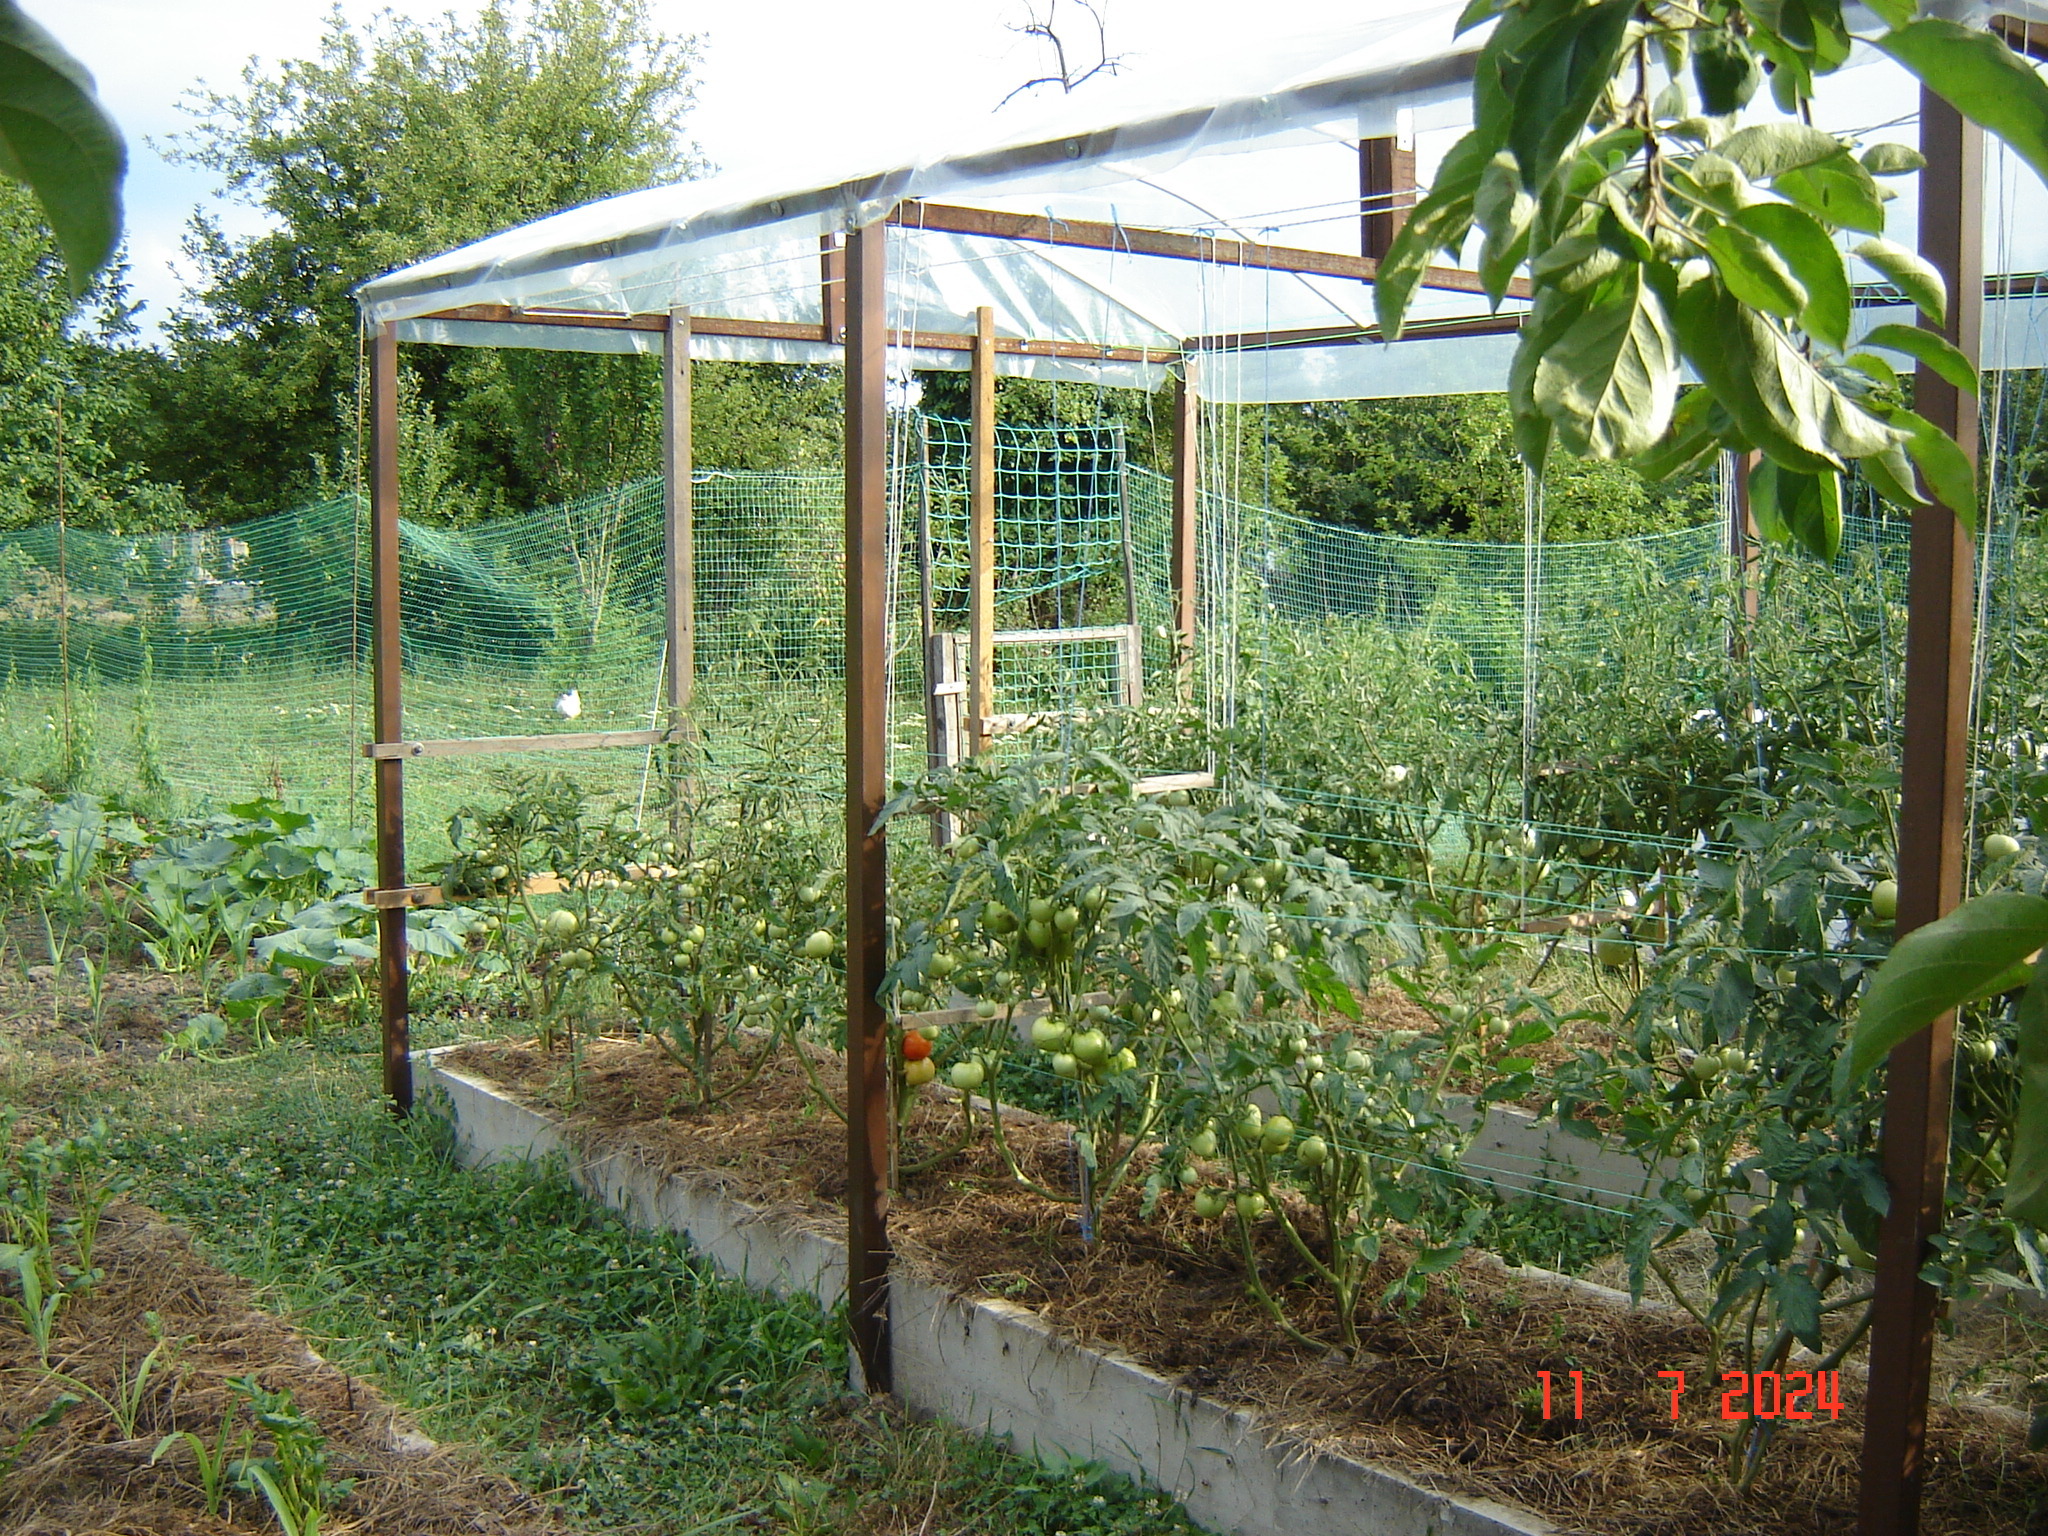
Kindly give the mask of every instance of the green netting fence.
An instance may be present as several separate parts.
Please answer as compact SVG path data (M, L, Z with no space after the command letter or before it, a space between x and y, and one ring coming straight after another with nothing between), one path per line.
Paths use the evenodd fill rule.
M1833 732L1892 751L1902 670L1904 527L1857 510L1835 569L1773 557L1759 576L1759 623L1738 625L1720 528L1538 549L1379 535L1212 497L1205 505L1203 628L1229 650L1237 726L1229 767L1287 792L1322 832L1393 868L1441 862L1447 889L1514 893L1523 864L1471 857L1534 827L1586 905L1607 899L1604 871L1689 845L1703 829L1701 780L1745 770L1768 726L1787 742ZM368 534L365 508L342 498L219 529L135 537L38 528L0 538L0 774L123 791L155 781L181 810L266 794L361 828L368 825ZM403 525L406 734L469 737L644 727L658 719L662 653L661 485L646 481L473 528ZM709 769L770 755L836 795L843 711L842 485L837 473L700 472L695 478L697 709ZM1116 427L1004 428L998 434L996 538L1001 629L1139 623L1151 694L1170 692L1169 483L1129 461ZM896 516L893 771L908 776L923 763L921 628L966 629L967 432L964 424L918 416L899 426L891 484ZM2042 554L2013 515L1988 542L1983 776L2030 796L2041 704L2019 671L2040 610ZM1092 640L1000 649L997 710L1074 713L1110 699L1116 647ZM508 758L426 759L407 773L408 819L418 856L437 856L448 811L493 793L489 775ZM645 752L611 750L550 757L599 793L638 798L651 770ZM1842 718L1768 722L1807 686Z

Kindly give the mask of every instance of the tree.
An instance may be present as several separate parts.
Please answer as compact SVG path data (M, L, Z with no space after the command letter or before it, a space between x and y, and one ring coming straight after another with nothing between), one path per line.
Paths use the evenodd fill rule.
M1436 251L1460 252L1475 227L1482 235L1481 274L1497 304L1515 272L1526 268L1535 294L1509 380L1519 452L1539 468L1555 446L1574 456L1627 461L1657 480L1725 448L1764 454L1751 486L1753 510L1763 531L1831 556L1841 534L1840 474L1852 463L1893 504L1922 505L1918 481L1963 517L1975 515L1971 462L1950 438L1906 406L1889 352L1917 359L1962 387L1975 388L1974 366L1931 330L1886 325L1851 347L1849 276L1839 237L1938 321L1947 303L1940 277L1918 255L1883 239L1884 179L1918 169L1918 153L1890 143L1860 144L1813 126L1813 82L1848 62L1853 41L1839 0L1471 0L1462 23L1495 22L1476 69L1473 130L1456 144L1381 265L1375 301L1387 332L1398 335L1409 301ZM1915 13L1914 0L1872 0L1885 29L1866 38L2048 175L2048 87L1995 36ZM1784 118L1738 127L1735 117L1767 83ZM1705 384L1680 398L1680 374L1688 363Z
M185 484L243 512L266 510L336 474L353 433L359 335L351 288L371 275L558 209L692 173L701 164L682 137L695 45L654 29L646 0L534 0L516 16L507 0L492 0L475 19L424 25L386 13L357 31L335 10L316 58L245 70L239 92L201 91L191 100L197 124L177 141L180 158L222 174L229 193L267 212L273 227L250 238L230 239L217 220L195 215L187 248L203 275L193 302L169 326L174 364L154 380L161 429L156 462ZM635 413L646 390L629 362L422 348L407 359L420 378L416 397L452 435L463 478L483 500L524 500L551 450L503 428L530 420L575 390L596 393L595 415Z
M13 529L65 516L73 525L134 530L183 522L188 511L178 490L149 480L123 449L144 407L133 373L133 355L115 345L134 331L122 268L102 268L77 303L70 290L70 271L36 201L26 189L0 181L0 442L6 443L6 474L0 477L0 528Z
M1317 518L1394 533L1518 543L1524 536L1524 475L1505 401L1491 394L1363 402L1327 402L1270 408L1268 430L1274 449L1287 460L1294 509ZM1553 542L1624 537L1690 526L1714 515L1714 487L1705 475L1652 485L1624 466L1559 458L1547 464L1544 538Z

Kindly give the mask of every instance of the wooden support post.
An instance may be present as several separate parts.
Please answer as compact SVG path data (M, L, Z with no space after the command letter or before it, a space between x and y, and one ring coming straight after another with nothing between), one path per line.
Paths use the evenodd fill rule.
M892 1383L887 1305L890 1246L886 1225L893 1111L887 1022L877 994L887 966L885 834L872 830L887 794L889 511L887 489L886 373L886 225L878 222L852 232L846 250L848 336L845 348L846 816L847 999L846 1102L848 1134L849 1312L854 1347L866 1391L885 1392Z
M968 751L979 754L992 744L985 722L994 714L996 419L995 333L992 308L984 306L976 310L976 327L970 369L970 469L968 542L970 593Z
M399 509L397 340L395 326L386 322L375 331L370 348L370 410L373 708L373 737L378 743L399 741L403 736L401 592ZM414 1100L409 1044L409 1000L406 910L401 908L380 908L377 917L379 949L378 966L384 1089L396 1113L409 1114ZM402 761L394 757L374 761L377 878L380 889L406 886Z
M1736 610L1730 636L1729 654L1739 659L1748 654L1749 636L1759 611L1757 532L1750 507L1749 478L1759 456L1753 453L1726 453L1722 460L1730 482L1726 534L1730 576L1735 584Z
M1174 632L1176 684L1183 704L1192 702L1194 640L1198 618L1199 480L1199 403L1191 379L1176 378L1172 386L1171 547L1168 559ZM1196 360L1189 358L1187 366L1192 370Z
M665 675L666 726L669 732L687 734L694 690L694 508L692 423L693 411L690 310L680 306L669 313L662 366L664 519ZM692 799L688 765L694 757L691 738L685 734L675 743L662 748L670 835L680 839L685 803Z
M1949 1132L1954 1016L1951 1012L1891 1052L1882 1136L1883 1167L1891 1198L1878 1245L1858 1529L1862 1536L1911 1536L1918 1531L1937 1293L1918 1276L1943 1220ZM1901 936L1947 913L1962 897L1966 859L1966 759L1973 638L1973 543L1951 509L1932 499L1913 515L1899 845L1897 931ZM1981 355L1982 287L1982 133L1931 90L1921 90L1920 254L1943 274L1949 293L1947 338L1974 362ZM1922 366L1915 374L1913 406L1976 458L1980 430L1975 399Z
M666 586L667 700L670 727L679 726L692 703L694 682L694 562L691 329L689 310L680 307L671 312L663 365L664 570Z
M1378 262L1385 258L1416 199L1416 162L1413 147L1404 148L1397 137L1375 137L1360 141L1361 255Z

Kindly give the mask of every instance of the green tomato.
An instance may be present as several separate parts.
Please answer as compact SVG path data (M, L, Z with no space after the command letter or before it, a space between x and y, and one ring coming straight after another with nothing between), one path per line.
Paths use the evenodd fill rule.
M971 1059L956 1063L950 1068L949 1079L954 1088L964 1093L979 1089L985 1081L985 1067L980 1061Z
M985 998L975 1003L973 1009L976 1020L987 1021L995 1019L1000 1013L999 1005Z
M1076 1034L1072 1038L1070 1047L1073 1055L1078 1061L1091 1066L1101 1065L1109 1057L1109 1044L1106 1036L1100 1030L1090 1029Z
M1276 1114L1265 1121L1260 1133L1260 1144L1269 1155L1283 1152L1292 1141L1295 1133L1294 1123L1286 1115Z
M706 936L706 931L702 925L694 925L688 930L687 937L692 944L699 945L704 943Z
M1051 1066L1056 1076L1065 1079L1072 1079L1078 1076L1080 1068L1074 1055L1063 1053L1053 1055Z
M1032 1042L1037 1049L1050 1053L1065 1050L1072 1038L1072 1030L1058 1015L1046 1014L1033 1020L1030 1027L1030 1035Z
M1176 1175L1177 1182L1184 1188L1192 1188L1200 1184L1201 1176L1199 1171L1190 1166L1183 1166Z
M1138 1059L1133 1050L1127 1046L1120 1049L1112 1059L1112 1064L1117 1071L1126 1072L1135 1070L1138 1065Z
M992 933L1001 936L1014 932L1018 925L1016 917L1008 908L997 902L989 902L984 905L981 918L982 926Z
M1261 1133L1264 1120L1263 1113L1256 1103L1247 1103L1242 1110L1237 1121L1237 1129L1240 1134L1248 1139L1257 1138Z
M957 968L958 960L949 953L941 951L934 954L927 965L927 974L933 978L942 980L952 975Z
M1050 923L1055 909L1053 903L1049 898L1031 898L1027 905L1027 915L1030 920L1042 923Z
M1025 924L1025 936L1033 947L1042 950L1050 948L1053 937L1053 930L1048 922L1033 918Z
M1168 792L1162 797L1162 803L1171 808L1184 808L1192 802L1188 791L1175 789Z
M1296 1149L1297 1160L1305 1167L1312 1168L1322 1165L1328 1159L1329 1151L1326 1141L1319 1135L1312 1134L1302 1140Z
M1217 1152L1218 1139L1213 1126L1205 1126L1187 1141L1187 1148L1193 1155L1205 1158L1213 1157Z
M1235 993L1226 991L1218 994L1209 1007L1212 1016L1226 1022L1234 1022L1242 1017L1242 1007Z
M1601 931L1594 945L1595 958L1601 967L1611 970L1618 970L1627 966L1634 955L1634 949L1618 926L1611 925Z
M950 845L951 851L955 856L964 859L973 857L980 849L980 840L975 834L969 833L958 838Z
M1052 921L1053 926L1060 934L1072 933L1079 925L1081 914L1078 908L1070 906L1061 909L1054 914Z
M1237 1212L1241 1219L1247 1223L1257 1222L1266 1212L1268 1207L1265 1195L1252 1191L1240 1191L1235 1198Z
M1212 1220L1223 1215L1229 1204L1229 1195L1225 1190L1206 1186L1196 1192L1192 1201L1194 1213L1201 1219Z
M1371 1069L1373 1059L1365 1052L1355 1048L1347 1051L1343 1064L1346 1071L1356 1073L1364 1073Z
M2022 851L2020 842L2008 833L1994 833L1983 840L1983 852L1986 859L1995 862L2014 858Z
M1092 915L1100 912L1106 903L1106 892L1100 886L1092 887L1084 893L1081 899L1081 905L1084 910Z
M544 928L548 936L557 939L566 939L576 934L582 925L580 919L574 911L564 908L551 912L544 921Z
M1872 888L1869 899L1869 910L1872 920L1881 923L1891 923L1897 914L1899 889L1897 880L1888 878L1877 882Z
M928 1057L917 1060L904 1062L902 1070L904 1083L911 1087L920 1087L932 1081L936 1074L936 1066Z
M811 883L800 888L797 894L800 900L807 904L815 904L822 899L823 892L820 886Z
M836 947L835 936L828 931L818 930L809 935L803 942L802 953L805 958L813 960L821 960L831 955Z
M1980 1065L1988 1065L1997 1059L1999 1049L1997 1041L1991 1038L1982 1036L1970 1039L1966 1045L1966 1049L1973 1060Z

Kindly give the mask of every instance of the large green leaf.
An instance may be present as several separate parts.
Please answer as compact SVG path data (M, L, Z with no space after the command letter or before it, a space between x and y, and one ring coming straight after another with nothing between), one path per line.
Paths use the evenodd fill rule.
M2021 1084L2003 1204L2005 1216L2048 1231L2048 952L2036 964L2033 978L2019 1009L2018 1060Z
M1782 122L1751 126L1734 132L1714 146L1714 153L1736 164L1752 180L1769 180L1792 171L1830 159L1843 153L1843 145L1834 135L1800 122Z
M1562 444L1576 456L1609 459L1645 452L1662 438L1670 421L1679 382L1678 352L1668 312L1642 264L1631 261L1590 295L1586 309L1540 358L1532 385L1534 403L1550 419Z
M1841 467L1825 447L1809 449L1808 442L1820 440L1818 424L1806 424L1795 436L1779 425L1778 414L1764 398L1750 351L1739 345L1741 317L1748 312L1715 279L1700 279L1682 290L1674 311L1682 352L1732 418L1739 435L1784 465L1812 474Z
M1946 1012L1977 997L2015 963L2048 943L2048 899L2003 891L1976 897L1900 939L1879 969L1864 996L1851 1045L1839 1071L1849 1083L1867 1074L1898 1045Z
M1789 318L1800 314L1807 305L1808 293L1781 256L1769 243L1739 224L1714 225L1703 237L1716 270L1731 293L1747 306Z
M1887 324L1873 328L1863 339L1864 344L1901 352L1916 359L1953 386L1973 395L1979 391L1976 369L1964 354L1936 332L1922 327Z
M46 31L9 0L0 0L0 171L27 185L35 194L66 261L68 281L74 296L82 293L97 270L110 258L121 235L121 185L126 166L125 146L116 127L97 102L91 75Z
M1880 235L1885 227L1882 197L1873 177L1845 151L1830 160L1788 171L1772 179L1772 189L1832 225Z
M1526 188L1535 191L1583 131L1595 104L1615 77L1635 0L1601 0L1597 4L1570 12L1531 41L1515 75L1506 143L1514 152Z
M1523 187L1512 153L1502 150L1484 171L1475 199L1474 217L1485 236L1479 264L1483 286L1496 309L1504 295L1515 270L1526 257L1537 204Z
M1827 230L1808 213L1783 203L1756 203L1739 211L1733 220L1738 227L1770 244L1805 293L1805 303L1798 313L1802 326L1812 335L1839 351L1847 345L1852 299L1846 264Z
M1778 542L1790 542L1818 558L1832 560L1839 552L1843 527L1839 476L1830 471L1815 475L1789 470L1766 458L1752 471L1749 482L1751 511L1763 536Z
M1975 464L1954 439L1926 419L1909 410L1897 409L1888 414L1890 422L1905 433L1905 447L1931 493L1973 532L1977 521L1977 497Z
M1876 46L1896 58L1953 107L2000 138L2048 182L2048 88L2033 68L1993 34L1937 17L1913 21L1873 40Z
M1399 336L1408 305L1439 248L1460 243L1472 226L1477 190L1499 144L1479 128L1461 138L1446 155L1430 191L1418 202L1378 265L1374 281L1375 316L1390 339Z
M1945 320L1947 296L1945 282L1939 270L1914 251L1885 239L1873 238L1862 241L1854 247L1854 253L1879 271L1896 286L1926 315L1938 325Z

